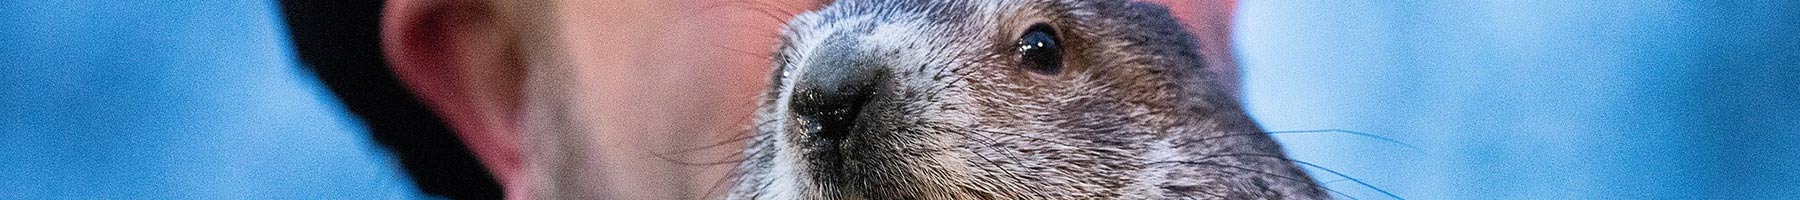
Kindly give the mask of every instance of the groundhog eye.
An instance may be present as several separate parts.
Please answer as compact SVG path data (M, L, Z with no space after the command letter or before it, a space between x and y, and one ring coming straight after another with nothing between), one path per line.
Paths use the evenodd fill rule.
M1023 68L1040 74L1051 75L1060 73L1062 66L1062 57L1063 53L1054 29L1048 24L1040 23L1029 27L1019 39L1017 52L1019 53L1020 59L1019 65Z

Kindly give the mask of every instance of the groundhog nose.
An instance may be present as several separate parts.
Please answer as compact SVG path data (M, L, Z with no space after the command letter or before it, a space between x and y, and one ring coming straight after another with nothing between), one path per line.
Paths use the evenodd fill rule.
M857 128L857 120L868 100L867 92L855 90L835 91L825 91L813 90L796 93L793 110L804 124L806 131L821 139L833 141L842 140Z
M878 87L877 81L883 78L879 64L870 59L855 48L856 42L840 35L830 39L814 52L815 56L797 79L792 94L790 108L804 123L808 131L829 142L840 140L857 130L859 116L864 115L864 108L870 102Z
M806 73L809 75L801 81L793 95L790 108L805 123L806 130L825 140L840 140L857 130L859 116L864 115L864 109L870 102L876 86L874 80L876 75L868 73L863 69L849 69L861 67L849 66L843 66L830 69L819 69Z
M836 73L852 73L848 71L837 71L831 75L813 76L807 81L803 81L803 87L793 93L791 108L794 113L805 122L808 131L825 140L840 140L854 132L858 125L858 119L871 99L875 84L870 79L869 75L843 74Z

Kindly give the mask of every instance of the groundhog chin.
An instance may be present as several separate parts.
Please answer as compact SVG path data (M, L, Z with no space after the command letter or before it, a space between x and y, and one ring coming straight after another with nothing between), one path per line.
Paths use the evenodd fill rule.
M816 133L805 133L810 135L792 145L802 152L801 160L805 167L805 171L817 183L833 183L826 185L857 185L874 186L891 184L900 178L909 178L903 173L919 166L913 166L915 162L900 149L896 148L893 141L880 141L891 133L868 131L858 131L838 137L829 137Z
M960 154L932 140L934 136L918 134L926 131L903 128L886 129L878 128L858 129L837 137L826 137L814 132L807 132L802 128L788 133L801 134L789 146L801 153L796 161L801 166L797 170L807 182L811 182L818 193L829 199L937 199L951 193L968 193L967 178L968 172L956 170L960 159L948 159L947 155ZM876 128L881 125L869 125Z

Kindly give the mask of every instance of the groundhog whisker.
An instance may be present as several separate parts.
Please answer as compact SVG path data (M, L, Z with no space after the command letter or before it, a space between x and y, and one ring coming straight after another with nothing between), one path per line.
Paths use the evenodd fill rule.
M767 191L770 186L771 186L773 182L763 182L759 184L758 183L757 190L760 191ZM752 195L750 199L761 199L762 194L766 194L764 193L759 193L761 192L753 194Z
M973 131L985 133L1000 134L1009 136L1025 138L1048 143L1062 145L1066 147L1081 149L1081 146L1073 145L1057 141L1040 138L1013 133L1002 132L998 131L977 129L970 130Z
M1414 145L1376 134L1342 129L1318 129L1316 130L1298 130L1276 131L1272 131L1264 132L1271 135L1288 134L1322 133L1339 133L1365 137L1390 143L1400 145L1406 148L1416 151L1423 151L1422 149Z
M1330 173L1381 193L1395 199L1405 199L1392 193L1367 183L1361 180L1323 166L1303 161L1287 158L1283 156L1260 154L1213 154L1194 160L1203 160L1221 157L1232 157L1241 156L1258 157L1274 159L1286 161L1312 167Z
M1204 161L1159 161L1149 163L1150 165L1169 164L1192 165L1199 165L1221 167L1229 168L1247 171L1274 177L1300 183L1305 183L1313 187L1317 188L1355 200L1360 200L1360 199L1342 192L1314 183L1309 180L1305 180L1269 172L1238 166L1221 164Z
M709 44L709 46L725 50L729 52L736 53L742 56L750 56L755 57L761 60L768 61L772 61L772 58L767 55L767 53L743 49L734 48L728 45L713 43L715 44Z
M1173 146L1179 147L1189 145L1195 143L1202 143L1210 140L1243 136L1270 135L1297 134L1320 133L1333 133L1348 134L1356 136L1361 136L1403 146L1402 147L1417 151L1422 151L1422 149L1410 144L1385 137L1373 134L1354 131L1339 129L1321 129L1317 130L1300 130L1278 131L1252 132L1245 132L1225 134L1221 135L1202 138L1191 141L1187 141Z
M988 130L976 130L974 131L986 133L1001 134L1024 138L1047 142L1061 145L1068 148L1079 150L1084 150L1086 149L1076 146L1044 139L1021 135L1022 134L1009 134L1001 132ZM1015 162L1022 162L1014 155L1007 151L1001 151L996 149L995 151L1015 160ZM1067 176L1072 176L1069 174L1056 168L1050 168L1051 172L1061 174ZM996 147L997 143L991 143L987 144L984 144L984 147L992 149ZM965 135L982 135L980 134L958 133ZM998 140L994 138L988 137L990 141Z
M1221 195L1201 190L1196 190L1193 192L1196 192L1221 199L1231 199L1231 198ZM1185 198L1191 200L1198 200L1198 199L1194 197L1184 193L1176 193L1181 195Z
M1362 136L1401 145L1408 148L1417 150L1418 148L1409 144L1377 135L1360 132L1338 129L1325 129L1321 130L1300 130L1241 133L1228 134L1203 138L1184 143L1184 145L1216 139L1242 136L1323 133L1341 133ZM1382 193L1396 199L1405 199L1362 181L1336 171L1311 163L1289 159L1283 157L1258 154L1226 154L1209 156L1203 159L1228 156L1254 156L1274 158L1317 168L1341 177L1345 180L1349 180ZM980 133L998 134L1040 141L1077 149L1083 149L1079 146L1020 134L981 129L976 129L975 132ZM1357 198L1316 183L1306 182L1316 187L1353 199ZM1297 179L1295 178L1247 168L1233 166L1233 168L1244 170L1251 170L1256 172L1288 179ZM977 138L977 142L983 143L988 148L993 149L998 143L986 142ZM1225 198L1221 195L1199 191L1210 195ZM996 140L991 137L986 140ZM981 135L979 134L964 134L968 135ZM1016 163L1018 158L1013 157ZM999 151L1004 154L1007 152ZM991 163L992 159L987 161Z
M1007 174L1010 178L1020 182L1026 182L1020 176L1003 166L989 158L983 155L979 154L974 154L994 167L1001 170L1004 174ZM1039 198L1048 199L1047 197L1040 193L1032 189L1033 194ZM994 148L989 144L989 149L997 152L1001 152L1001 150ZM1012 162L1018 163L1023 162L1015 158L1011 158L1015 161ZM977 140L978 143L984 143L978 139Z
M1335 179L1327 181L1320 182L1319 184L1322 185L1326 185L1328 186L1335 183L1348 181L1350 179L1338 178L1340 179Z
M755 134L737 134L725 140L697 147L676 150L668 152L651 152L668 155L676 155L696 152L733 144L737 144L742 142L747 139L755 137ZM777 122L777 120L766 120L757 124L758 127ZM753 130L740 130L735 132L742 132L747 133L755 131ZM742 152L733 152L737 154Z
M779 22L784 21L788 18L797 15L797 13L792 11L784 10L784 7L764 2L748 1L727 1L714 5L701 7L700 10L707 10L727 8L738 6L742 6L741 8L757 12L767 19ZM696 13L715 13L713 12L693 12Z
M742 168L736 167L732 167L726 174L728 175L719 177L715 182L708 187L707 191L703 194L705 197L709 197L713 195L715 191L719 191L718 189L730 182L730 180L737 178L742 175ZM742 161L740 159L740 164Z
M688 148L680 149L664 152L657 152L653 150L649 153L658 158L673 163L691 166L708 166L724 164L731 164L742 161L742 159L732 160L691 162L672 158L670 157L681 157L678 155L703 151L734 144L739 144L748 139L754 138L756 134L753 133L758 129L778 121L772 119L759 122L750 127L745 127L732 131L705 131L715 133L728 137L723 140L709 144ZM753 115L746 115L740 117L735 124L746 124L753 119ZM744 153L741 151L731 151L730 156L736 157ZM652 149L639 146L639 149L643 149L647 150ZM758 101L747 102L754 105Z
M678 150L674 152L657 152L640 144L636 144L638 149L645 150L647 154L660 160L681 165L690 166L711 166L727 164L735 164L744 160L741 158L733 158L725 160L711 161L705 161L693 162L672 157L679 157L679 154L691 153L716 147L735 142L729 140L724 142L718 143L720 145L709 145L706 147L682 150ZM742 154L741 152L733 152L728 157L735 157ZM740 140L748 138L737 138L732 140Z
M740 163L747 159L734 155L741 155L741 153L732 153L733 157L737 157L726 160L714 161L708 161L692 162L670 157L670 155L654 152L648 152L649 155L665 162L676 163L674 164L689 166L711 166Z
M684 149L679 149L668 152L658 152L652 151L647 153L660 160L686 166L712 166L730 164L738 164L747 159L741 151L733 151L726 156L730 159L713 161L700 161L696 162L675 158L682 154L692 153L739 143L755 137L755 134L747 134L755 130L754 128L738 131L746 134L739 134L718 142L697 147ZM761 127L778 121L776 120L766 120L756 124L756 127ZM639 149L651 149L640 146Z

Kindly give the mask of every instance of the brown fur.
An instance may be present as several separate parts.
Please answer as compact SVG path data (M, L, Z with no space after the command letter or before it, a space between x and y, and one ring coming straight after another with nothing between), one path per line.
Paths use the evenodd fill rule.
M1207 71L1191 37L1161 6L1143 3L1098 0L914 1L846 1L795 17L784 32L772 84L761 105L753 139L730 199L1319 199L1330 198L1302 171L1286 159L1278 145L1261 130ZM871 88L848 135L840 139L822 139L819 123L794 113L797 108L822 102L810 95L837 81L853 81ZM1055 26L1064 50L1064 67L1060 73L1040 74L1020 69L1015 44L1025 28L1038 22Z

